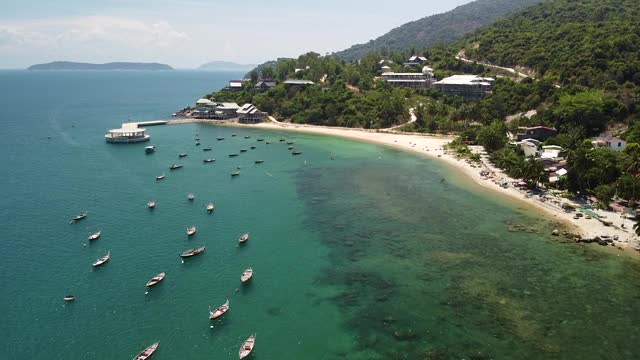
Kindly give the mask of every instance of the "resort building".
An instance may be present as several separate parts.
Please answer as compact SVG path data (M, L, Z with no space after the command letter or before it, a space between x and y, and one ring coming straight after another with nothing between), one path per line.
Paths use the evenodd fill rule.
M516 145L522 149L526 158L532 156L537 157L538 153L538 148L539 144L537 144L534 139L534 141L530 141L530 139L528 139L516 143Z
M592 145L596 148L606 148L615 151L623 151L626 146L627 142L622 139L614 137L600 137L602 138L597 138L592 141Z
M234 118L238 115L236 113L240 108L238 104L234 103L222 102L224 103L218 103L215 109L215 113L212 119L221 120Z
M276 81L270 80L259 80L253 88L253 92L255 93L259 93L267 91L277 85Z
M254 105L246 103L239 109L236 112L240 123L244 123L251 124L260 123L268 114L265 112L259 111Z
M233 91L241 91L243 88L245 82L247 82L247 80L230 80L228 84L227 89Z
M201 99L196 102L196 109L191 112L191 117L201 119L208 119L223 120L237 117L236 116L236 111L240 108L238 104L234 103L219 102L215 102L207 99Z
M408 61L403 63L404 68L405 67L418 67L427 62L428 61L426 57L415 55L411 56Z
M518 141L521 141L525 139L535 139L541 141L546 141L550 137L556 136L558 132L557 129L543 126L537 126L533 127L520 127L519 130L520 131L516 136Z
M206 107L211 107L211 108L215 107L216 104L212 101L208 99L204 98L203 98L196 101L196 106L197 108Z
M123 123L121 128L117 129L113 129L109 130L105 137L107 143L136 143L145 142L150 140L150 136L145 134L146 129L142 128L138 128L138 123Z
M303 87L314 84L314 82L309 80L289 79L284 82L285 87Z
M549 145L547 146L542 146L542 154L539 156L544 159L557 159L561 158L560 153L563 150L562 147L555 145Z
M434 88L441 90L446 95L460 96L465 100L478 100L482 98L487 94L491 93L492 89L492 85L495 80L492 78L486 78L475 75L454 75L452 76L433 83Z
M402 73L386 72L381 75L381 78L394 86L399 87L405 87L415 89L426 89L430 88L433 84L433 71L430 67L425 66L422 73Z

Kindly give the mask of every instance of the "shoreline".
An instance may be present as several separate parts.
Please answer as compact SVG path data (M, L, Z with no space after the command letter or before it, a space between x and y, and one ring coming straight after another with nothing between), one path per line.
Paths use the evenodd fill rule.
M546 200L536 196L526 197L526 193L511 186L505 188L499 185L505 181L509 184L519 181L509 177L501 170L494 167L488 162L486 154L481 156L482 160L480 165L468 162L445 150L444 146L455 138L451 136L442 136L379 130L369 130L354 128L329 127L300 124L283 123L278 121L264 122L257 124L241 124L230 121L217 121L185 119L170 122L170 124L195 123L205 123L223 126L292 131L320 135L341 137L390 147L439 160L464 174L477 185L494 192L510 200L514 200L532 207L544 213L545 218L568 225L569 231L559 235L569 239L574 235L578 235L585 239L606 236L615 239L612 243L613 247L637 254L640 249L640 243L631 228L632 221L626 221L628 228L621 228L625 221L618 214L608 211L592 210L613 223L608 227L595 217L591 219L582 218L574 219L575 212L565 212L560 205L564 202L571 203L569 200L546 196ZM488 177L480 175L481 169L489 172L494 176ZM474 152L483 154L481 147L471 147Z

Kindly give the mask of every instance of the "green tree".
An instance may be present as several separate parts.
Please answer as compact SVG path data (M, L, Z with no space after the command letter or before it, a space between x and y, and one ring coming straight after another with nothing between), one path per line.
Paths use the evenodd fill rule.
M599 206L604 209L607 209L612 200L616 193L616 187L606 184L602 184L595 188L594 193L598 201Z
M522 165L521 171L520 171L522 179L526 182L529 188L536 188L540 182L543 182L546 178L546 174L544 170L544 165L540 162L536 160L534 156L529 156L531 157L526 158Z
M500 121L496 120L488 126L483 127L478 133L477 139L480 145L484 147L486 151L490 153L495 151L504 147L507 141L506 132L506 128L504 124Z

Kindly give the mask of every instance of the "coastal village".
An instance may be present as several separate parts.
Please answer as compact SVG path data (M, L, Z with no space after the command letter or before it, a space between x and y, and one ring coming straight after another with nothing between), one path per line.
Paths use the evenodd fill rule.
M362 130L372 142L384 134L393 134L394 138L392 146L407 147L411 150L441 158L452 157L456 163L463 163L473 169L471 176L482 185L492 184L499 191L528 201L559 219L574 225L575 230L554 230L552 235L564 237L577 242L595 242L603 246L612 245L620 249L631 249L640 251L640 243L633 230L634 211L624 201L614 200L604 209L597 207L598 199L591 197L567 197L565 192L557 190L557 184L567 177L569 171L563 148L557 145L544 145L548 139L559 134L557 129L542 125L526 127L518 127L516 132L508 134L511 146L520 149L526 158L543 164L546 183L536 183L532 191L530 183L510 176L504 171L496 167L483 147L466 141L466 150L474 160L466 159L467 155L454 150L450 143L454 137L446 136L435 137L403 131L401 124L388 128ZM471 74L454 74L437 81L426 57L414 54L399 66L384 58L378 62L379 79L395 87L416 90L433 90L471 102L476 101L492 93L494 78ZM308 132L317 127L280 121L251 103L240 104L228 101L218 101L212 97L205 97L195 101L195 106L188 106L171 115L176 119L165 122L149 122L145 125L176 124L188 122L209 122L217 124L275 127ZM303 89L316 83L310 80L294 78L279 81L268 78L253 80L249 79L229 80L224 92L235 93L248 90L253 94L264 93L282 83L286 89ZM135 132L135 124L123 124L122 129L110 130L106 141L119 142L117 134L131 142L146 141L150 138L142 132ZM594 137L591 142L594 149L605 149L618 152L625 150L626 141L616 137ZM355 137L353 129L318 127L337 136ZM405 72L393 72L391 66L404 68ZM307 68L294 69L295 75L304 72ZM409 123L416 120L414 113Z

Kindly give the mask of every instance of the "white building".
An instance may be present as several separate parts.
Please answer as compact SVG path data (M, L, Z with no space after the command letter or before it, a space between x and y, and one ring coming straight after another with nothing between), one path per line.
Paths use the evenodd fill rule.
M433 84L433 70L426 66L423 69L422 73L404 73L386 72L381 75L381 78L394 86L401 87L406 87L416 89L424 89L431 88Z
M530 141L524 140L523 141L516 143L523 151L525 155L525 157L529 157L532 156L536 157L538 153L538 145L535 143Z
M236 111L240 123L250 123L252 124L261 122L268 113L260 111L253 105L246 103L241 108Z
M606 148L615 151L623 151L626 146L627 142L622 139L614 137L605 137L601 138L598 138L592 141L592 145L596 148Z
M551 159L560 158L560 152L563 150L562 147L554 145L549 145L547 146L542 146L542 153L540 157L543 159Z
M480 77L476 75L453 75L453 76L443 79L434 83L433 86L448 95L452 95L459 96L466 100L477 100L482 98L487 94L492 92L492 85L495 79L491 78Z

